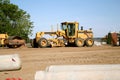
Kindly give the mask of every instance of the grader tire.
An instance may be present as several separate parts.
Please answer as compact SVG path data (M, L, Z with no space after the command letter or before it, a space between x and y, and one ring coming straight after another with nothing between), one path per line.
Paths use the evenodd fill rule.
M42 48L44 48L48 47L48 40L45 38L41 38L38 42L38 46Z
M36 39L34 38L31 42L31 46L34 48L38 48L38 44L36 43Z
M83 47L84 45L84 39L80 38L77 38L75 41L75 45L78 47Z
M89 39L86 39L85 44L86 42L86 46L91 47L93 46L94 42L95 41L91 38L87 38Z

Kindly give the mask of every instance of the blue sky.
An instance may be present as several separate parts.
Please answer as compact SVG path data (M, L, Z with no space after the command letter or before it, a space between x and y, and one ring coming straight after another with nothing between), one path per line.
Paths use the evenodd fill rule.
M28 0L11 0L11 3L13 3L19 6L19 8L23 9L24 10L28 12L26 13L29 13L31 17L31 21L34 22L33 34L34 35L30 37L33 38L35 37L35 33L41 31L51 31L51 26L54 26L54 30L56 30L56 27L58 23L59 27L61 22L70 21L76 21L80 23L80 26L83 26L85 30L86 29L92 28L94 33L94 36L97 37L103 37L109 32L115 32L113 31L119 32L120 30L120 0Z

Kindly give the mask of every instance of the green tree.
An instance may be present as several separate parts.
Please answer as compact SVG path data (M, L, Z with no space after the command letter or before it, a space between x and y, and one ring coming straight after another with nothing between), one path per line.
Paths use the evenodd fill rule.
M0 33L8 33L9 36L13 36L15 35L23 37L25 39L27 39L29 35L32 35L33 22L30 21L30 15L25 11L19 8L17 5L10 3L10 0L0 0Z

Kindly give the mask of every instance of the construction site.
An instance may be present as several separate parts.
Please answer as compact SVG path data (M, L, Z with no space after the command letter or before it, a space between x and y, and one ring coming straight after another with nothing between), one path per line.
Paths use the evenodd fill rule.
M105 80L109 79L107 77L111 75L113 74L111 73L113 72L117 74L120 73L119 65L120 63L120 33L115 33L117 32L112 33L108 33L105 37L98 39L99 38L94 38L94 34L91 28L87 30L85 30L82 26L79 30L79 23L77 22L62 22L61 25L61 30L54 31L48 32L36 32L36 34L35 38L31 40L31 43L26 43L26 41L20 37L19 36L15 36L9 37L8 34L0 34L0 46L1 44L0 51L0 79L1 80L55 80L55 79L60 80L67 80L72 78L67 78L74 74L82 74L85 76L88 76L88 78L82 76L81 77L80 77L74 76L73 79L80 80L81 78L82 77L84 80L94 80L98 79L97 80L101 79L101 80L105 79ZM63 77L66 79L62 79L57 76L51 72L52 74L55 78L51 78L50 73L48 71L52 65L59 66L70 66L65 68L63 67L58 68L58 70L65 72L65 70L71 66L73 66L69 69L71 70L71 74L67 72L63 73L68 75ZM90 77L86 74L92 74L97 76L103 75L105 75L100 78L96 77L94 79L92 78L93 76L91 75ZM111 80L119 80L120 78L120 77L115 75L115 77L111 76ZM47 34L51 36L55 36L55 38L46 38L43 36ZM79 69L80 67L80 71L86 70L85 71L84 75L81 71L81 73L76 69ZM59 77L60 76L64 74L62 73L58 73ZM50 77L47 79L45 76L45 79L44 79L44 75ZM87 72L87 71L91 70L91 73ZM100 74L95 74L98 72L99 73L101 70ZM118 69L117 73L114 71ZM56 69L58 67L54 67L56 71ZM42 71L47 71L45 72L41 72ZM107 72L102 72L102 71L106 71ZM40 71L40 72L36 72L36 71ZM97 71L94 73L92 72ZM97 68L95 67L98 66ZM76 67L78 68L73 68ZM75 69L76 71L73 70ZM106 73L107 75L104 74ZM41 75L45 74L42 76Z
M63 47L45 48L26 48L8 49L8 48L6 49L0 48L0 55L4 55L19 54L19 56L21 60L21 68L17 70L7 71L1 71L0 74L0 79L2 80L6 80L8 78L18 78L15 80L19 80L17 79L20 78L23 80L35 80L34 76L35 76L36 71L40 71L40 70L44 71L46 68L47 67L54 65L105 65L109 64L112 65L116 64L120 64L120 47L114 47L110 45L100 45L102 46L85 47Z

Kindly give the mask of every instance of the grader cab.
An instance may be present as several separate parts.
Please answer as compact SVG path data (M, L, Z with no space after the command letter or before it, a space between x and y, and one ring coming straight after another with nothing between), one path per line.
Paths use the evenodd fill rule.
M79 23L77 22L65 22L61 23L61 30L57 30L56 32L38 32L37 31L36 36L32 41L32 47L40 47L45 48L43 47L53 46L51 47L56 46L69 46L73 45L72 46L74 45L78 47L80 47L85 46L85 45L90 47L93 46L94 42L93 37L93 33L91 29L89 30L83 30L83 29L82 27L80 31L79 28ZM55 38L47 39L43 37L45 34L55 35L57 37Z
M85 46L85 45L90 47L93 46L94 42L93 37L93 33L91 29L87 30L83 30L83 27L81 27L80 31L79 28L79 23L77 22L65 22L61 23L62 30L65 31L66 35L66 38L64 37L67 41L68 43L68 45L74 45L75 43L75 46L80 47Z

